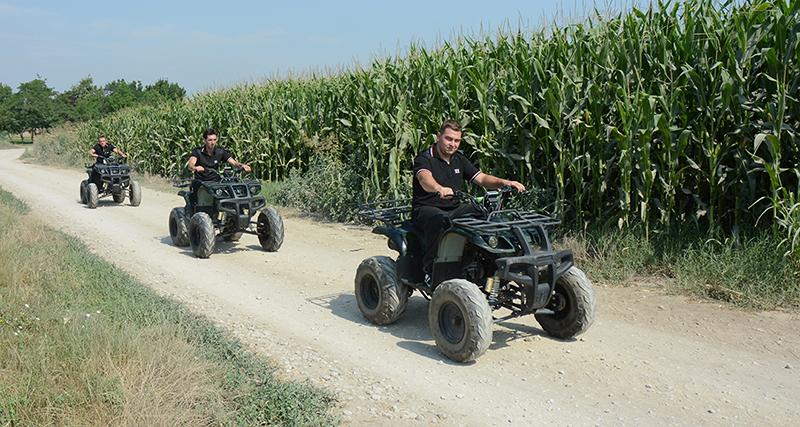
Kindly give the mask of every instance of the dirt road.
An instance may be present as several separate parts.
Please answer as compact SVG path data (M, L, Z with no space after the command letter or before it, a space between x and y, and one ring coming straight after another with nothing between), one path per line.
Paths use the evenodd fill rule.
M577 340L563 341L547 337L532 316L496 324L492 343L487 353L472 364L457 364L444 357L434 344L427 320L427 301L415 293L403 318L395 324L382 327L371 325L361 316L353 295L353 281L358 264L370 255L394 255L384 240L363 226L323 223L285 213L285 242L278 253L263 252L255 235L244 235L238 243L218 242L216 252L208 259L195 259L190 249L173 246L166 225L171 208L183 204L177 195L143 189L143 202L138 208L104 199L94 211L81 204L78 189L85 172L30 165L17 159L23 150L0 150L0 186L30 204L32 214L54 227L81 238L94 251L160 292L182 301L213 318L256 349L278 361L286 378L304 379L339 392L343 405L336 409L349 426L544 426L732 426L800 426L800 318L787 312L745 313L707 302L700 303L642 288L617 288L595 283L599 311L594 325Z

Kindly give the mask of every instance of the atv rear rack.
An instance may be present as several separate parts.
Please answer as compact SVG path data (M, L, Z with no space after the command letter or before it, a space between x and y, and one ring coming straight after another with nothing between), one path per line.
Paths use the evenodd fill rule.
M191 179L183 179L179 180L174 180L172 184L173 184L173 187L180 188L185 188L190 186L193 180Z
M372 220L383 222L385 225L395 227L400 225L405 221L410 219L411 209L411 198L400 199L376 202L359 205L359 209L358 216Z

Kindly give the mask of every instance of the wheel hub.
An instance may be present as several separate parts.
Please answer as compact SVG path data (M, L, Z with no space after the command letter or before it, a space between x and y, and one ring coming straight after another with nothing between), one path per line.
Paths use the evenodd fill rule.
M439 314L439 323L443 335L449 342L454 343L460 342L464 335L465 331L465 324L464 317L459 307L455 304L451 303L447 303L441 307Z

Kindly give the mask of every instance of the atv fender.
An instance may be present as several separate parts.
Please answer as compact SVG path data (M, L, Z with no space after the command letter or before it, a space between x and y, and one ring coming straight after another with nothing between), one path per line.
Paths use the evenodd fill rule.
M396 228L384 226L377 226L371 231L375 234L385 235L388 239L388 247L393 250L397 251L401 256L405 256L408 250L406 242L406 237L410 232L401 228Z

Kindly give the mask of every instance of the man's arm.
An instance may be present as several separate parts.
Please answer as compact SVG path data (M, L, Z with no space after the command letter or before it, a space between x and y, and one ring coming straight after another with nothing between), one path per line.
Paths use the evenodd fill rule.
M97 155L94 148L93 148L89 150L89 154L90 156L95 158L96 160L98 157L98 153Z
M115 147L114 149L114 153L115 152L121 156L121 157L126 158L127 158L127 154L126 156L122 151Z
M473 182L485 188L490 190L497 189L501 188L506 185L510 186L520 192L526 191L524 185L516 181L507 180L483 173L481 173L474 178Z
M442 186L435 180L431 172L427 170L420 170L417 174L417 178L420 184L425 191L429 193L438 193L440 198L447 198L452 197L453 193L452 188Z
M246 171L250 173L251 169L249 165L238 162L234 159L231 157L228 158L228 163L232 165L234 167L240 167L240 166Z
M191 156L188 163L188 168L190 171L197 172L201 172L205 170L204 167L200 166L201 165L196 165L197 159L196 157L192 156Z

